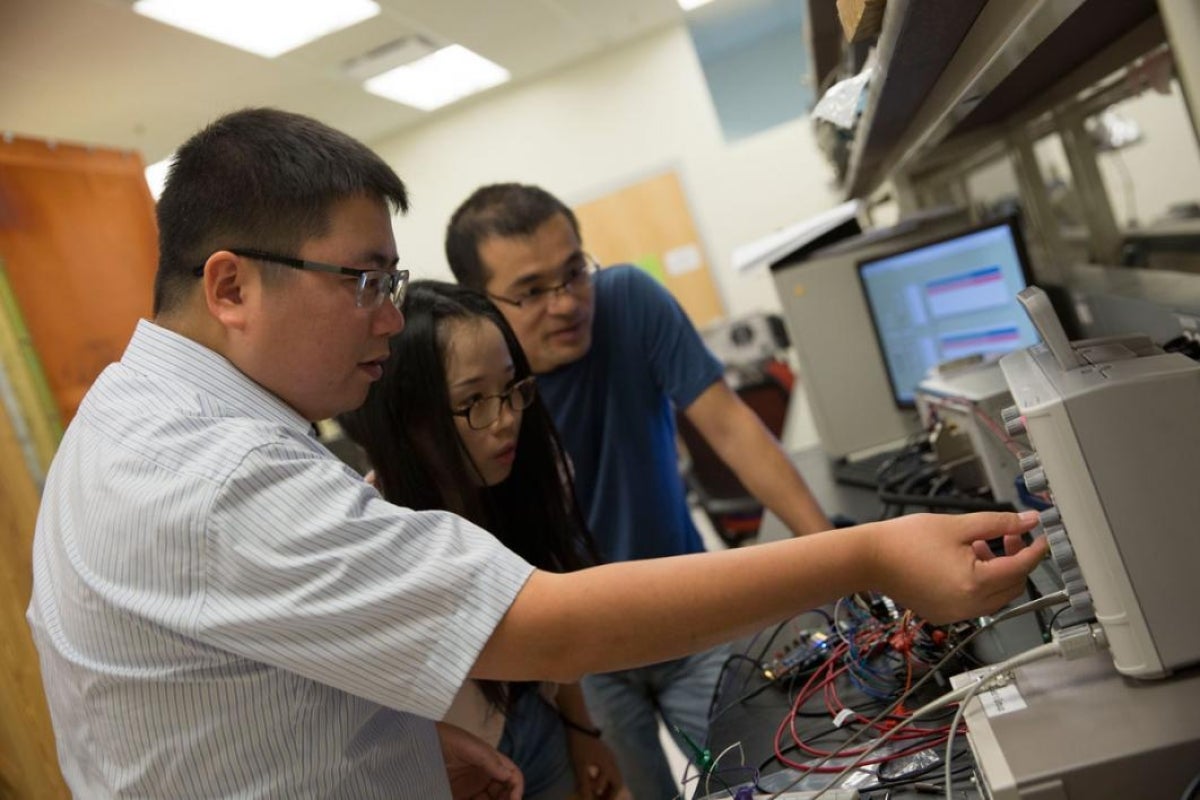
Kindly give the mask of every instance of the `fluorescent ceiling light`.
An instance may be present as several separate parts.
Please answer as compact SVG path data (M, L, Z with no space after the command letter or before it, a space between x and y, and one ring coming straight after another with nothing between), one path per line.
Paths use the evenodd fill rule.
M507 70L460 45L454 44L435 51L429 55L366 80L363 85L370 93L426 111L432 110L470 95L503 83L511 78Z
M683 11L689 11L698 8L712 1L710 0L676 0Z
M381 13L375 0L200 0L137 0L133 6L135 12L159 21L246 51L271 58Z
M144 174L152 196L156 202L160 197L164 187L174 153L166 158L160 161L145 167Z

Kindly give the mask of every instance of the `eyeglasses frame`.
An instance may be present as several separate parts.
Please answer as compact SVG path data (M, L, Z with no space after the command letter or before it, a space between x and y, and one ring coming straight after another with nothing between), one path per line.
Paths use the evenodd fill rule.
M321 272L358 278L358 284L356 290L356 307L365 308L362 299L368 277L374 274L384 275L390 285L389 289L380 293L373 309L382 306L384 297L390 297L393 304L398 310L402 307L406 296L409 279L409 272L406 268L392 271L387 270L357 269L333 265L281 255L255 249L243 248L225 248L230 252L241 257L277 264L299 270ZM205 265L201 265L193 269L193 274L197 277L203 277Z
M532 307L536 308L538 303L548 303L555 297L564 292L576 297L575 289L571 288L572 284L586 277L588 286L590 286L592 278L601 268L599 261L586 251L580 251L585 261L584 269L574 277L546 287L537 295L518 300L488 292L487 297L526 311L530 308L530 303L535 303Z
M476 398L465 408L451 410L452 415L464 418L470 430L485 430L493 425L500 418L505 402L513 412L523 411L531 406L536 399L536 376L529 375L515 382L505 391L498 393L480 396ZM497 398L500 400L495 417L486 424L479 426L472 424L470 416L472 409L480 403ZM513 396L519 393L519 389L525 385L532 385L533 393L528 404L518 409L513 404Z

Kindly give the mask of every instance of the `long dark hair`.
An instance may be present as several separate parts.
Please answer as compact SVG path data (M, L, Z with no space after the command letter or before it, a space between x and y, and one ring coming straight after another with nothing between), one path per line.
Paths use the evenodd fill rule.
M565 453L549 414L538 399L524 410L513 468L505 482L485 487L459 436L452 417L445 367L450 322L487 320L498 326L514 362L514 382L530 375L532 371L513 331L499 311L485 295L455 284L424 280L411 283L404 308L406 328L392 339L382 378L374 383L363 406L337 418L348 435L366 451L382 495L392 503L417 510L450 510L492 532L507 547L541 570L567 572L596 564L601 560L576 499ZM507 711L516 695L508 683L479 681L485 696L492 705Z

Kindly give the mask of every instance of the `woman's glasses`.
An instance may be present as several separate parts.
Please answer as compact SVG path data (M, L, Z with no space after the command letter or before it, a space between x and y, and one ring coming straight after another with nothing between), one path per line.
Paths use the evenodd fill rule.
M475 398L471 403L463 408L451 410L452 415L465 418L469 427L474 430L487 429L499 419L503 403L507 403L513 411L522 411L532 404L536 396L536 386L535 377L531 375L515 383L504 392Z

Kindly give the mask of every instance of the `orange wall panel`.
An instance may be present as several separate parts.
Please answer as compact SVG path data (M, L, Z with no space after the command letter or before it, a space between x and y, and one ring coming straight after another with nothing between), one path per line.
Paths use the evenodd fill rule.
M69 422L88 387L106 365L119 358L138 320L151 314L153 280L157 259L157 241L153 202L144 178L142 161L137 154L16 138L0 141L0 254L4 257L10 282L64 423Z

